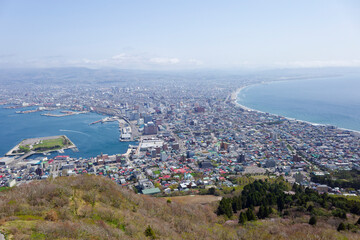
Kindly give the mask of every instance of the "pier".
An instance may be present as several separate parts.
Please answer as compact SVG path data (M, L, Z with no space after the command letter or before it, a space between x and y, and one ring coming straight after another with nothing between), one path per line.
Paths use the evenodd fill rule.
M116 116L112 117L107 117L103 119L98 120L89 124L90 125L101 123L109 122L118 121L119 125L119 129L120 133L119 141L133 141L138 138L138 136L136 124L133 123L126 118L122 116Z
M54 114L48 113L40 114L43 116L57 117L61 117L74 115L88 113L88 111L75 112L71 111L61 111L65 113L63 114Z

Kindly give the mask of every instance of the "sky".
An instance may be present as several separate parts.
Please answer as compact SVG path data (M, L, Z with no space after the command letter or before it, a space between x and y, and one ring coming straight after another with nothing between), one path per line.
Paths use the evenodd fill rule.
M360 0L338 0L261 0L161 0L52 0L0 0L0 68L27 67L73 67L139 69L219 69L282 68L360 66Z

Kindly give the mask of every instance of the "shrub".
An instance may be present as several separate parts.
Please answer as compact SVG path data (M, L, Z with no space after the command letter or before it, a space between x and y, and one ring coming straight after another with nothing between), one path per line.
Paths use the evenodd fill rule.
M46 213L45 220L52 221L57 221L58 219L58 215L56 211L54 210L50 210L50 211Z
M317 220L315 216L312 216L309 221L309 224L312 225L316 225L317 221Z
M149 224L144 233L146 237L150 237L151 239L155 239L155 233L154 232L150 226Z
M342 222L341 222L338 227L337 230L338 231L342 231L346 229L345 224Z

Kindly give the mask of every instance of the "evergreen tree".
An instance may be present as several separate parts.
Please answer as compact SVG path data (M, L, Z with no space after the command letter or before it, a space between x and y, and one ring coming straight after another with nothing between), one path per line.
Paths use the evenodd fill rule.
M240 224L244 224L247 220L247 217L245 213L243 212L241 212L239 216L239 222Z
M270 215L269 210L270 209L266 206L264 206L264 218L266 218Z
M236 196L232 198L232 209L235 214L239 209L240 211L242 206L241 204L241 200L240 196Z
M263 219L267 217L266 214L266 209L265 211L266 208L262 205L261 205L257 214L257 215L259 219Z
M250 208L248 208L246 212L246 216L248 221L251 221L256 220L255 214L254 213L252 209Z
M232 209L231 200L230 198L223 198L220 202L219 206L217 210L217 215L221 215L225 214L228 218L232 217L233 213Z
M281 195L278 199L277 203L279 212L282 212L283 208L284 210L285 205L284 200L282 196Z
M316 225L317 221L317 220L315 216L312 216L309 221L309 224L312 225Z

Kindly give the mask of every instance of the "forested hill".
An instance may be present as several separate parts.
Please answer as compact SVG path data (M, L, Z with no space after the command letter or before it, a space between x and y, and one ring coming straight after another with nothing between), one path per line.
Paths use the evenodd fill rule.
M331 215L333 210L344 209L333 205L332 199L326 202L325 207L318 208L318 195L313 195L314 199L305 199L306 190L299 188L296 193L299 200L291 198L295 205L290 204L286 193L282 212L277 206L279 200L271 200L269 196L276 196L289 186L285 183L257 181L245 187L240 196L231 196L231 199L237 199L237 203L232 204L233 201L226 198L220 202L201 204L189 200L193 197L188 196L188 202L179 202L172 198L158 198L136 194L132 191L118 185L104 177L89 175L84 175L73 177L63 177L34 182L5 190L0 193L0 231L9 239L341 239L359 239L355 223L352 230L337 231L335 225L343 221L345 229L350 222L354 222L357 215L346 212L347 219ZM317 212L308 208L311 202L313 209L326 209L321 211L331 214L326 216L317 215L317 224L309 225L309 219L312 211ZM227 207L222 213L218 206L224 206L224 202L230 202L230 215L226 217ZM247 211L251 214L243 222L239 223L239 216ZM305 202L309 203L305 212L295 216L298 207L305 208ZM207 196L197 196L206 198Z

